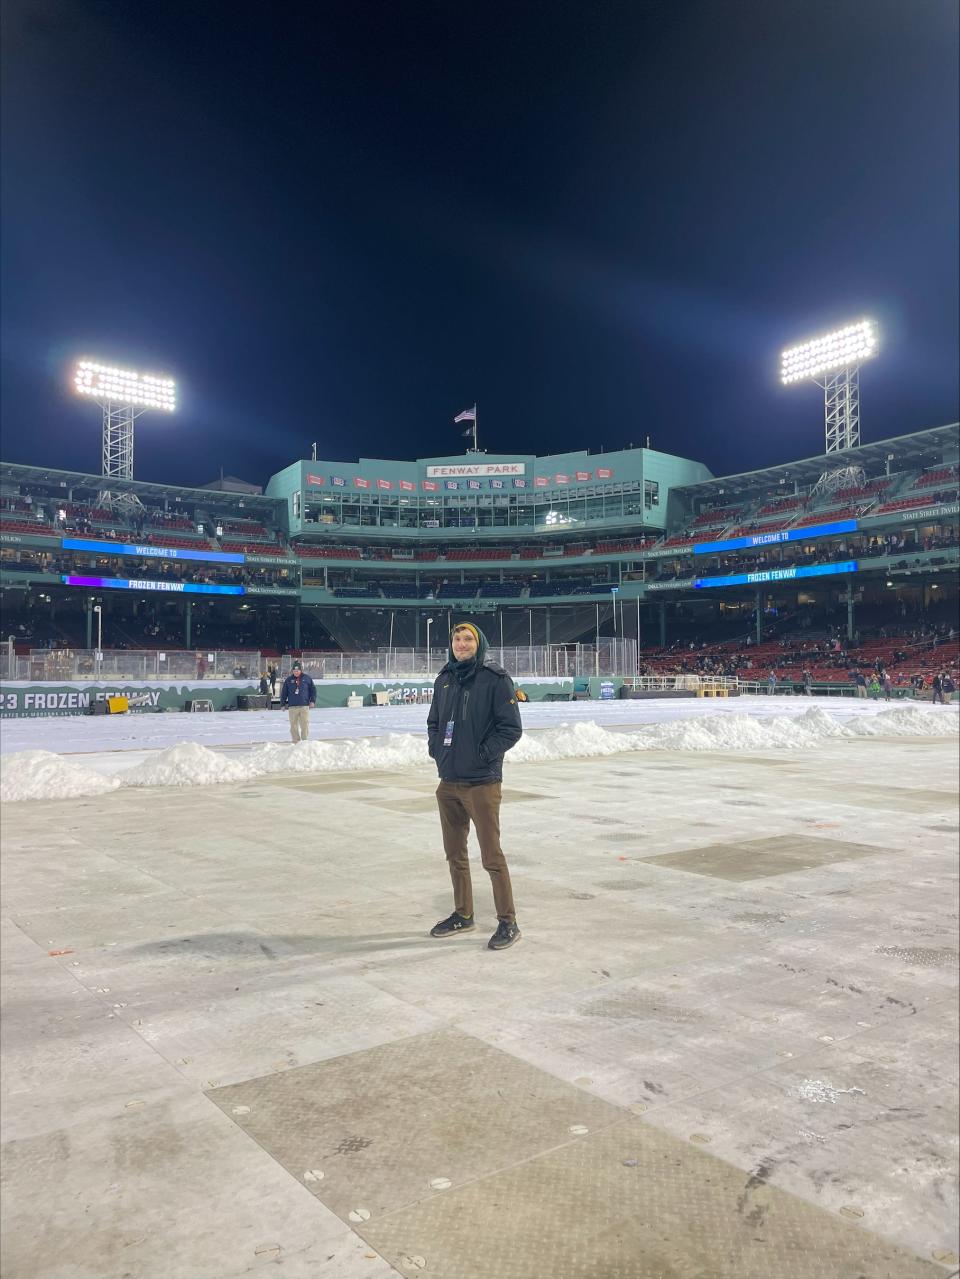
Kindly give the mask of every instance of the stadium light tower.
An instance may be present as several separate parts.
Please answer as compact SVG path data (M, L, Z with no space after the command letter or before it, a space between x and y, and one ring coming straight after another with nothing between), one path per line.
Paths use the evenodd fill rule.
M102 474L105 479L133 479L134 425L137 418L148 410L174 412L176 405L176 389L174 380L154 374L144 374L86 360L77 362L74 372L74 388L77 394L91 398L100 404L103 413L102 454ZM100 504L107 507L135 509L142 505L133 493L112 490L106 483L98 498Z
M859 375L861 363L879 352L875 323L865 319L784 350L781 359L781 379L784 386L801 381L812 381L824 390L825 428L825 450L828 454L856 447L860 442L860 406ZM832 489L862 482L862 468L846 467L824 474L817 487Z

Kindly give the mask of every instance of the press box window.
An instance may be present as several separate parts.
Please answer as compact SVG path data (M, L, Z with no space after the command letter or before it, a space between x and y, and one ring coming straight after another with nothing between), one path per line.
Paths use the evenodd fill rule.
M647 511L659 505L659 482L650 480L644 480L644 506Z

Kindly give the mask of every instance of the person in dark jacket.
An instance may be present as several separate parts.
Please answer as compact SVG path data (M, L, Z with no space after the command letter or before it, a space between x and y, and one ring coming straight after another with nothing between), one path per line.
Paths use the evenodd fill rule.
M431 930L431 937L446 938L475 929L472 887L467 847L469 827L472 820L480 846L482 865L490 876L499 926L487 945L494 950L506 949L520 939L508 868L500 843L499 821L503 757L523 735L513 682L505 670L487 657L488 642L482 631L470 623L460 623L452 631L449 658L436 679L428 720L428 749L437 766L440 782L436 792L443 840L453 887L454 912Z
M310 676L304 673L300 661L294 661L290 675L285 679L281 689L281 706L288 707L291 738L294 743L307 740L309 729L309 709L316 705L316 692L314 682Z

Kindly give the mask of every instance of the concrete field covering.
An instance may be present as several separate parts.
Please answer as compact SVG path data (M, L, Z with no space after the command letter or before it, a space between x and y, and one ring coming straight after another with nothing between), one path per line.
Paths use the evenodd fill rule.
M5 1279L230 1279L259 1274L297 1279L715 1279L944 1279L958 1271L957 736L828 738L805 750L635 750L609 756L505 764L503 832L523 941L503 954L485 948L497 920L472 834L477 931L439 942L426 935L453 908L428 767L284 774L212 786L130 788L84 797L3 805L2 1269ZM26 723L14 749L53 744L40 740ZM100 742L93 749L136 750L136 742Z

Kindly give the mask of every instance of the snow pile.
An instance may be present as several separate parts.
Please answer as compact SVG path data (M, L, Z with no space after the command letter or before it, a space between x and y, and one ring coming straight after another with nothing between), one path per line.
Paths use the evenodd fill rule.
M117 789L121 783L116 779L96 772L52 752L40 750L31 750L17 753L4 758L0 767L0 802L14 802L37 799L64 799L99 795Z
M4 756L0 797L6 801L65 798L100 794L118 787L187 787L249 782L271 774L308 774L365 770L391 771L431 766L423 734L389 733L383 736L314 740L293 744L266 743L243 753L208 749L197 742L181 742L126 770L116 771L116 754L99 759L107 776L50 752L31 750ZM908 707L839 717L815 705L798 714L753 715L734 710L676 718L627 731L612 731L591 720L578 720L525 734L509 756L511 763L535 763L574 758L595 758L636 751L700 751L725 752L809 749L826 740L874 737L958 736L960 718L948 708Z
M391 734L378 738L301 742L289 745L267 744L252 751L249 757L250 776L280 773L310 773L361 770L394 770L430 763L425 737L411 734Z
M613 755L632 749L634 740L640 737L639 733L610 732L591 720L572 723L562 723L558 728L539 731L534 735L526 734L509 753L509 762L542 762L571 758L583 758Z
M509 754L512 762L538 762L566 758L606 756L625 751L671 750L676 751L749 751L809 748L826 739L873 736L933 736L956 735L960 727L957 716L936 716L913 708L899 709L840 722L818 706L799 714L757 718L746 714L724 713L693 719L678 719L627 732L610 732L591 721L563 724L559 728L526 735Z
M149 787L164 786L185 787L246 781L251 775L246 763L241 763L193 742L185 742L160 752L155 757L117 775L119 783L130 787Z
M846 722L844 735L854 737L895 736L954 736L960 733L960 718L948 708L933 707L922 709L916 706L911 706L880 713L871 717L858 717Z

